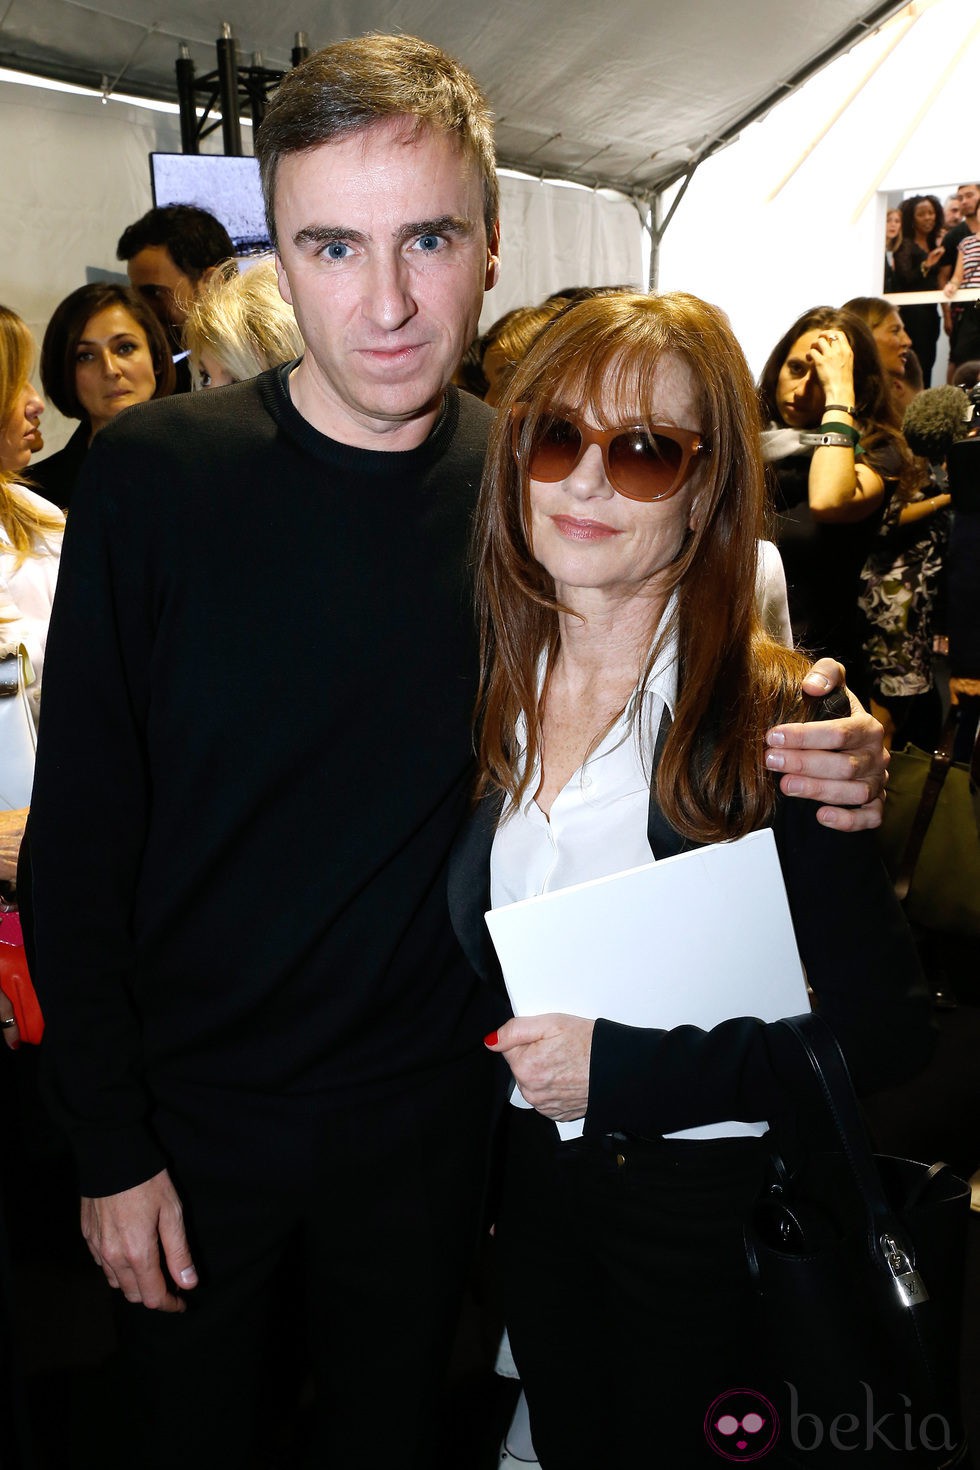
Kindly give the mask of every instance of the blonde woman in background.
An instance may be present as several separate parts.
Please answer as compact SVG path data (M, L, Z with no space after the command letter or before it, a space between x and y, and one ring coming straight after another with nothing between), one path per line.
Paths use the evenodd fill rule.
M252 378L267 369L304 355L305 347L293 310L280 296L274 264L270 258L240 274L234 259L223 263L195 299L184 325L184 342L189 354L194 388L215 388Z
M64 521L63 513L19 482L27 472L43 404L29 377L37 351L27 325L10 309L0 305L0 654L25 644L36 676L27 694L36 723L48 622L56 583ZM27 810L0 811L0 879L14 881ZM7 997L0 991L0 1026L5 1043L13 1049L20 1043L17 1028L11 1024L13 1012Z

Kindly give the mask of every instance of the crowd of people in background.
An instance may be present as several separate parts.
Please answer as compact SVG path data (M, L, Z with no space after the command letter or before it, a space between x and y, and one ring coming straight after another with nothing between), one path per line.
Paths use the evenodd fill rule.
M915 358L913 373L921 371L924 388L930 386L941 328L949 338L948 382L961 365L980 357L980 311L976 302L955 301L960 289L980 285L980 183L964 183L943 203L934 195L913 194L903 201L900 208L887 211L883 289L886 294L942 291L944 299L941 303L916 302L898 307Z

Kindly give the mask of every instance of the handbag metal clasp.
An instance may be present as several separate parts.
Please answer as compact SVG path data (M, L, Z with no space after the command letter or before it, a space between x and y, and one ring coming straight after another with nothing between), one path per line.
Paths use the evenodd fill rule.
M881 1237L881 1244L884 1251L887 1266L892 1275L901 1304L905 1307L910 1308L929 1300L928 1292L920 1275L906 1253L898 1244L892 1236L886 1234Z

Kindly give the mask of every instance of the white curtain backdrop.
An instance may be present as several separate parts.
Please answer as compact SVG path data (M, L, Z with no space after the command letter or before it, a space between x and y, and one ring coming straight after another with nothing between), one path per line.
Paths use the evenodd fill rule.
M632 285L645 291L646 279L642 259L642 228L636 207L627 199L615 193L552 184L505 174L501 176L501 268L499 285L487 295L481 317L481 331L513 307L536 304L558 289L585 285Z

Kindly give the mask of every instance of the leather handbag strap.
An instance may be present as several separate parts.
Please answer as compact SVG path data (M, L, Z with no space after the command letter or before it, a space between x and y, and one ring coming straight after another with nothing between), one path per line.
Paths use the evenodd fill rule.
M914 1275L914 1252L905 1230L888 1202L844 1056L834 1033L818 1015L810 1014L787 1018L775 1023L788 1029L803 1049L811 1065L865 1210L869 1254L875 1263L894 1278L900 1289L902 1279ZM904 1289L914 1295L918 1288L910 1280Z
M951 707L944 725L939 746L934 753L919 802L913 819L894 883L895 894L901 903L907 898L926 835L951 765L957 725L956 707ZM977 748L975 744L974 755L976 760Z

